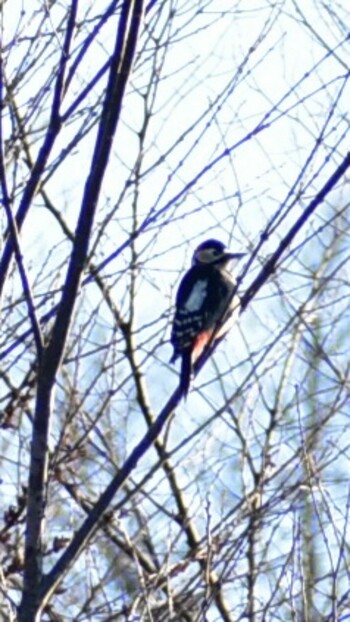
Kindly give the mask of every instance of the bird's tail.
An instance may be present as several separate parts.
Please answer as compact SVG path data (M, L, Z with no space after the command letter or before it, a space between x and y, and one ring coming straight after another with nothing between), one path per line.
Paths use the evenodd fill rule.
M182 390L184 397L186 398L189 391L192 379L193 374L192 365L192 356L191 349L186 349L182 354L182 359L180 377L180 386Z

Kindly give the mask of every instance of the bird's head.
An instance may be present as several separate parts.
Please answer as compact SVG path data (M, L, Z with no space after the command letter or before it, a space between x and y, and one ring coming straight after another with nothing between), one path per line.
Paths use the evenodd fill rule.
M198 246L193 254L192 265L206 265L225 266L235 259L237 260L242 258L246 253L233 253L227 250L224 244L220 241L213 239L209 239Z

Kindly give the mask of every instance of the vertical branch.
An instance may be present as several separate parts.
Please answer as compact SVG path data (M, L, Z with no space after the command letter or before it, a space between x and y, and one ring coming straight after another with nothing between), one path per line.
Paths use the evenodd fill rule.
M247 534L248 544L247 556L248 566L247 578L248 586L247 618L250 622L254 622L255 618L255 586L257 573L256 560L256 547L258 531L260 501L259 500L259 493L256 493L251 500L251 510Z
M70 12L68 19L65 39L62 48L61 56L54 91L50 117L47 130L44 141L41 147L27 183L16 215L16 226L19 232L27 215L32 201L34 197L53 146L61 127L60 108L64 87L64 80L75 24L78 4L78 0L72 0ZM10 264L14 251L14 243L13 236L9 234L0 262L0 301L1 299ZM11 92L9 96L11 99Z
M57 373L64 350L86 262L90 237L100 191L119 118L124 94L134 57L141 20L143 4L142 0L125 1L121 13L115 47L111 60L109 77L90 170L86 183L73 246L62 295L50 341L40 361L31 453L25 550L24 586L22 602L19 608L19 622L36 622L44 605L43 593L40 589L42 578L42 535L47 481L49 425L52 412L53 392Z
M64 289L47 354L48 363L51 375L55 373L60 362L69 328L87 257L89 241L98 199L104 175L107 165L120 114L124 94L134 57L142 12L142 0L135 0L131 2L125 2L122 10L116 43L111 62L108 82L96 142L89 174L85 186L83 198L75 236L75 240L67 272Z
M3 64L1 52L0 53L0 101L1 105L0 114L0 184L2 195L2 199L8 222L9 238L12 243L20 275L25 299L27 304L29 316L31 323L37 350L38 360L42 355L43 341L41 331L34 304L29 281L26 272L20 247L17 225L12 213L10 195L9 197L5 168L3 146L4 142L3 135L3 117L2 113L3 91Z

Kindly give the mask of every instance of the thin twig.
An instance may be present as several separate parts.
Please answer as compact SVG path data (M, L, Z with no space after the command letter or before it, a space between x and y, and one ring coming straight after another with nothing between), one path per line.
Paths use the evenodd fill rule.
M0 182L2 194L2 201L6 214L8 223L9 237L13 246L15 256L22 284L24 295L26 301L37 351L38 359L40 359L43 351L43 338L39 322L37 317L29 279L27 275L20 246L18 230L15 219L12 212L11 206L11 202L8 190L5 167L3 147L4 142L3 135L3 77L3 67L2 56L0 53L0 103L1 107L0 114Z

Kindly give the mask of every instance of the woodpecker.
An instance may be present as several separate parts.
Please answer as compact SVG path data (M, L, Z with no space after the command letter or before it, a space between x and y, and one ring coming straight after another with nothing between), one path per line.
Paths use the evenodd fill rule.
M212 344L222 339L229 329L239 312L239 297L234 295L236 284L235 280L229 270L231 261L243 257L245 253L232 253L227 251L225 246L221 241L210 239L198 245L193 255L191 268L186 272L180 283L176 297L176 307L171 336L174 352L170 362L173 363L180 355L182 359L180 378L180 386L185 397L188 393L193 373L193 365L208 344Z

